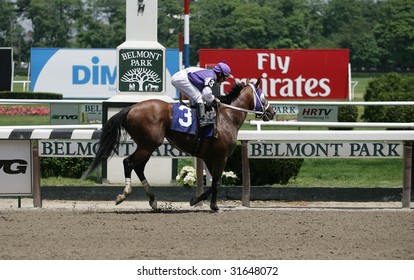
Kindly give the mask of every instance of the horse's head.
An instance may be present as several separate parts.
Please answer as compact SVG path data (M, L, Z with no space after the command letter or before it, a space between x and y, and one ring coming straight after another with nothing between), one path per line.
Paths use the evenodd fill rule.
M273 119L275 112L266 99L265 95L259 87L260 82L260 78L258 78L256 84L247 83L247 86L240 83L235 83L227 95L218 97L222 104L230 105L231 104L236 105L236 107L228 106L224 107L230 107L236 110L243 111L250 113L256 113L256 117L261 117L265 121L269 121ZM241 99L240 98L242 92L246 92L242 95L246 97ZM244 109L243 107L249 107Z
M260 78L258 78L256 84L248 84L251 86L254 93L254 111L257 112L256 115L257 118L261 117L263 121L269 121L273 119L275 114L274 110L270 105L266 98L264 93L263 92L259 87L260 83Z

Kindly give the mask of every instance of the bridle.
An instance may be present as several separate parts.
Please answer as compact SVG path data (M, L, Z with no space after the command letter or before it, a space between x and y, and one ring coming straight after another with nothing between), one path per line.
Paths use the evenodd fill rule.
M247 84L252 87L252 92L254 100L254 110L250 110L230 105L222 103L219 103L219 107L220 106L243 112L257 114L255 115L260 117L263 115L270 105L266 99L265 101L264 94L265 93L261 93L261 97L257 92L255 86L252 84Z

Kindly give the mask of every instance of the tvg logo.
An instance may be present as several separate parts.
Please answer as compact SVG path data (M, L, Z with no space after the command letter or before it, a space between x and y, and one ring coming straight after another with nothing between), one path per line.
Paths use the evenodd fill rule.
M111 71L108 65L98 65L100 59L95 55L91 60L93 65L90 67L83 65L76 65L72 66L72 83L75 85L80 85L89 83L92 79L92 85L100 85L98 84L104 85L108 84L113 85L115 84L116 76L116 66L111 73Z
M78 116L76 115L52 115L52 119L68 120L74 120L78 119Z
M3 169L3 171L7 174L12 174L10 175L19 174L25 174L27 170L27 165L28 165L27 161L20 159L11 159L9 160L0 160L0 170Z

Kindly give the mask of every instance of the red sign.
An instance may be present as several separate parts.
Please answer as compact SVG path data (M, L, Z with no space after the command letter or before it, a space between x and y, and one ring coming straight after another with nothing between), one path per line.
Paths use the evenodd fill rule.
M325 99L336 100L346 100L349 96L349 74L348 70L349 58L349 50L345 49L309 49L297 50L239 49L200 49L199 55L200 63L200 67L210 67L216 63L225 60L230 67L235 80L231 79L222 84L222 92L228 92L231 86L235 82L246 82L249 78L253 83L260 77L262 81L261 87L267 96L268 100L321 100Z

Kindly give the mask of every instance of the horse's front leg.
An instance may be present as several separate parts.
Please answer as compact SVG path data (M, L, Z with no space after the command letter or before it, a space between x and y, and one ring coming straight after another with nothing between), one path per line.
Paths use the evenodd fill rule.
M213 176L212 177L212 186L206 191L198 197L193 197L190 202L190 205L193 206L202 201L208 199L208 198L211 194L212 196L210 203L210 209L216 212L219 211L219 207L217 205L217 200L218 188L220 184L220 181L224 167L226 161L222 162L218 165L214 166L211 161L204 160L209 171Z
M212 187L210 187L210 188L198 197L196 196L192 197L190 201L190 206L193 206L199 203L200 202L205 200L208 199L208 198L212 192Z
M226 164L226 159L225 159L221 161L217 161L214 165L212 162L206 161L206 165L208 169L212 175L212 180L211 195L212 195L210 203L210 208L215 212L219 211L219 207L217 205L217 199L218 189L220 185L221 179L225 164Z
M219 207L217 205L217 198L219 183L221 181L216 178L213 178L211 190L212 190L211 194L210 209L216 212L219 211Z
M219 211L219 207L217 205L217 197L218 189L219 183L218 185L219 180L214 180L213 178L212 186L206 191L198 197L193 197L190 202L190 205L193 206L200 202L208 199L211 193L212 197L210 203L210 209L216 212Z

